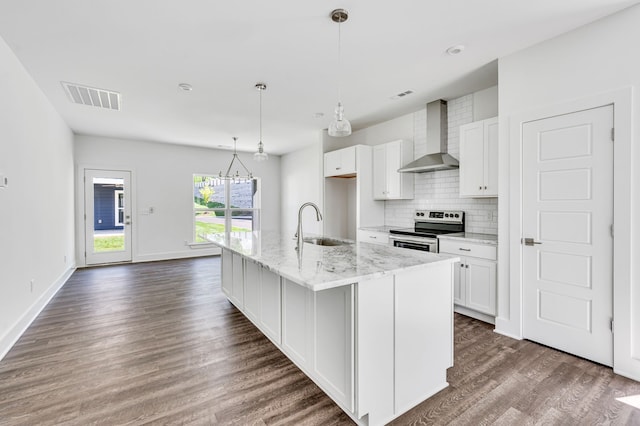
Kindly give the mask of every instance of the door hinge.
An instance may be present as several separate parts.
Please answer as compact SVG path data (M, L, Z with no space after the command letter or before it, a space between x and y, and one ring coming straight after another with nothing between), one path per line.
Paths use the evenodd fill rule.
M615 141L615 128L611 128L611 141Z
M610 321L610 329L613 334L614 326L614 321L612 318Z
M610 232L612 239L614 236L614 226L612 223L610 226Z

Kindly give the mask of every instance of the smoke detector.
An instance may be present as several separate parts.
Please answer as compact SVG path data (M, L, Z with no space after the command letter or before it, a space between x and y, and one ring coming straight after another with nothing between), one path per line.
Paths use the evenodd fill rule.
M78 104L97 107L119 111L121 108L121 94L114 91L96 88L72 83L66 82L61 82L64 89L71 102Z

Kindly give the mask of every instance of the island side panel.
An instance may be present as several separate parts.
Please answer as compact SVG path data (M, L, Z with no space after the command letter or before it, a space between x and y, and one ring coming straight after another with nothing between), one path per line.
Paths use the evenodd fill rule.
M453 273L451 264L444 264L423 269L407 271L395 276L395 390L395 415L401 414L448 386L446 379L446 369L450 367L453 342Z
M357 356L357 413L359 419L368 414L368 425L384 424L394 418L394 277L390 275L384 277L358 283L356 287L357 334L356 352Z

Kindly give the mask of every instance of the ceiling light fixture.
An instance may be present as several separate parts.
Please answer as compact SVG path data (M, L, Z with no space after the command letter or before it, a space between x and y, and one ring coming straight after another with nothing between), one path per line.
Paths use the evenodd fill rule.
M243 181L248 181L254 178L252 174L240 159L237 154L236 145L238 137L233 137L234 145L233 156L231 161L225 174L223 175L221 170L219 173L219 178L225 180L233 180L238 182ZM237 169L233 175L231 172L233 165L236 160L240 163L247 175L241 175Z
M193 88L190 84L186 83L182 83L178 84L178 86L181 90L186 91L192 91L193 89Z
M452 56L459 54L463 51L464 51L465 47L464 45L454 45L456 46L452 46L446 49L446 53Z
M341 101L341 93L340 89L341 83L341 23L346 21L348 18L348 12L344 9L334 9L330 15L332 21L338 23L338 102L335 111L335 118L331 123L328 129L328 135L335 137L343 137L351 135L351 124L344 116L344 110Z
M254 86L260 93L260 120L259 127L260 131L258 149L254 154L254 161L263 161L268 160L268 154L264 150L264 146L262 140L262 93L267 87L265 83L258 83Z

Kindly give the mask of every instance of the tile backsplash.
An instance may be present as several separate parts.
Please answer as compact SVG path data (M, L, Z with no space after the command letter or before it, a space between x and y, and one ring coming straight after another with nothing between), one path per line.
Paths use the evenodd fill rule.
M465 212L466 223L465 228L467 232L491 234L497 234L498 226L498 202L497 198L476 199L459 197L459 169L415 174L415 199L409 200L385 201L385 225L400 227L413 227L413 214L416 209L449 210L461 210ZM448 102L448 152L455 158L459 158L459 126L473 121L473 93ZM414 114L414 157L418 158L426 153L426 108Z

